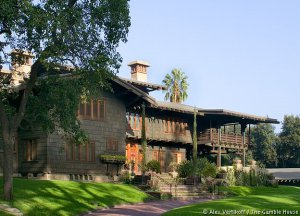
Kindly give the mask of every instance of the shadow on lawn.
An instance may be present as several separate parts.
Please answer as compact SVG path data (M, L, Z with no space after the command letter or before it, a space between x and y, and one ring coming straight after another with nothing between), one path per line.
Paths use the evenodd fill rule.
M37 180L15 179L14 182L14 201L12 205L20 209L26 215L34 216L36 215L41 216L52 215L50 216L61 215L77 215L83 212L103 207L111 206L126 203L131 203L139 201L145 201L149 199L146 194L134 192L136 188L122 185L105 183L100 184L98 183L86 183L66 181L67 182L57 181L41 181ZM128 194L133 194L129 198ZM3 193L1 188L0 192ZM2 180L0 182L1 185Z

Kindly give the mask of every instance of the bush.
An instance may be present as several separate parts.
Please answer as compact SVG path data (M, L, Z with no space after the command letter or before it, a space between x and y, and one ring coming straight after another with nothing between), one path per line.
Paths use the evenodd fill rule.
M205 177L210 177L215 178L217 173L217 169L215 164L213 163L208 162L204 168L202 172L204 178Z
M229 186L235 186L236 184L235 169L228 169L227 175L226 176L226 180Z
M171 162L170 162L169 166L169 170L173 172L173 171L177 171L178 166L177 162L173 161Z
M179 177L184 178L188 177L193 175L193 163L192 161L184 160L186 161L182 161L178 166L177 170Z
M250 186L250 174L246 172L237 170L235 172L235 179L236 177L235 185L238 186Z
M153 160L152 160L148 162L146 166L147 170L148 170L159 173L161 172L161 167L159 161Z
M130 184L131 182L131 175L129 171L127 170L126 170L122 172L120 177L120 181L126 184Z

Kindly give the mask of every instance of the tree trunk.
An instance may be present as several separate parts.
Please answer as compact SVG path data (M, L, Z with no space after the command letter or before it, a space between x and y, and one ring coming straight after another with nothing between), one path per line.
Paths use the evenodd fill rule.
M4 146L3 145L4 154L3 167L4 197L5 200L10 201L13 199L13 174L14 170L13 169L14 155L13 148L16 141L16 137L17 131L23 118L25 113L29 95L30 95L37 79L37 74L42 64L38 59L31 67L30 77L28 81L21 97L20 98L20 103L17 108L18 112L14 116L10 116L5 109L5 106L0 99L0 122L2 131Z
M13 200L13 177L14 167L13 169L14 158L13 147L15 143L16 139L15 138L16 133L14 132L8 132L4 130L3 133L3 138L4 144L3 149L5 153L3 156L4 156L3 161L3 184L4 196L4 200L9 201Z

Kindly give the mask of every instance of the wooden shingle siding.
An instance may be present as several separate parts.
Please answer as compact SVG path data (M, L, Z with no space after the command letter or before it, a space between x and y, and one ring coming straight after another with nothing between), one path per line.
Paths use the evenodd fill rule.
M22 131L19 133L18 154L18 161L19 167L18 172L26 176L29 172L34 174L47 172L47 134L40 129L38 129L32 132L30 131Z
M103 114L98 113L97 116L102 120L79 118L81 122L81 127L86 131L89 138L94 144L94 152L90 154L94 155L94 161L88 158L92 156L83 156L82 147L78 147L82 149L77 159L76 159L72 153L73 160L68 160L68 156L66 147L68 146L63 138L56 133L48 135L48 160L49 168L52 173L83 174L87 173L96 174L106 174L106 165L101 163L98 156L102 154L115 153L113 154L125 155L125 150L126 146L125 141L126 117L126 111L124 103L113 95L109 93L102 93L98 101L97 109L105 109L105 113ZM92 113L88 112L93 118L95 111L90 109ZM111 165L110 171L117 168ZM109 145L112 149L106 149ZM105 101L105 103L101 103L101 101Z

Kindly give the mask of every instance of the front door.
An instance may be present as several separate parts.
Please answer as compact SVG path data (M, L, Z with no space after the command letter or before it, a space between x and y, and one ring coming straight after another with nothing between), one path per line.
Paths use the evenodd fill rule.
M165 168L165 151L160 150L157 150L153 151L152 161L153 160L155 160L160 162L161 170L161 172L165 172L166 171Z
M139 147L138 144L132 143L128 143L126 146L126 160L128 164L130 164L134 163L134 165L133 170L135 174L138 174L139 172L139 165L140 165L142 160L142 156L139 151Z

